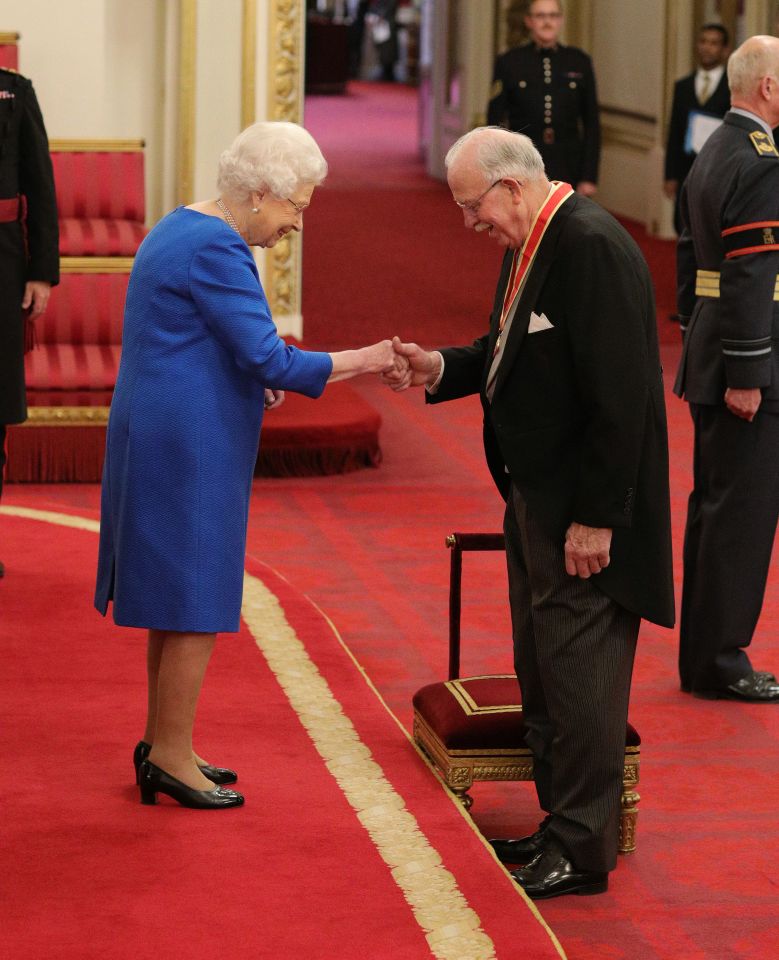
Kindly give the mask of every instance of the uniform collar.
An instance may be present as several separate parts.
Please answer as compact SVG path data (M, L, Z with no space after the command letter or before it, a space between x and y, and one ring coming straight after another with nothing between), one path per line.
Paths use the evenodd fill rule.
M738 116L743 117L759 125L768 135L772 143L774 142L773 132L772 129L766 121L749 111L739 108L731 107L729 112Z

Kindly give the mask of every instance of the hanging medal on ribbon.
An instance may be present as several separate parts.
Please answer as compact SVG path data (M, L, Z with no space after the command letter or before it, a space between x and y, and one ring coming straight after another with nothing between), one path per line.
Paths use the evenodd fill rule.
M523 246L515 251L509 278L504 296L499 326L499 331L494 350L493 357L499 352L503 329L538 248L552 219L559 208L574 191L570 184L552 180L552 189L536 215Z

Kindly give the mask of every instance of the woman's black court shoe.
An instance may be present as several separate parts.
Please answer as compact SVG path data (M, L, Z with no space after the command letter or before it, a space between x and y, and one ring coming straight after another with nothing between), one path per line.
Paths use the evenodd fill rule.
M198 790L190 787L179 780L171 776L148 760L144 760L140 765L139 778L141 804L154 805L157 801L157 794L162 793L169 796L183 806L198 809L215 809L244 805L244 795L217 785L214 790Z
M215 784L226 785L237 782L238 776L236 772L230 769L213 766L206 764L199 767L200 771L210 780ZM133 756L133 762L135 770L135 783L139 784L139 774L141 763L148 758L151 748L149 744L144 741L139 741L135 748Z

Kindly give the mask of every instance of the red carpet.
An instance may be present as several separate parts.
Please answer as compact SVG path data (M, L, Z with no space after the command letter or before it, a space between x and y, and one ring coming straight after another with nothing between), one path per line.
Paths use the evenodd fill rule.
M13 558L12 571L3 584L3 752L18 773L8 785L4 812L3 877L3 941L9 953L50 960L93 960L157 957L307 958L387 958L460 960L511 956L514 931L521 927L528 956L543 960L560 956L550 935L454 803L443 792L362 677L320 612L263 564L250 561L244 615L253 631L222 637L208 676L199 718L201 749L238 767L247 806L222 813L187 811L163 797L155 808L140 806L129 760L143 710L143 639L139 631L113 628L89 607L97 534L17 516L3 516L3 549ZM281 627L273 618L277 602Z

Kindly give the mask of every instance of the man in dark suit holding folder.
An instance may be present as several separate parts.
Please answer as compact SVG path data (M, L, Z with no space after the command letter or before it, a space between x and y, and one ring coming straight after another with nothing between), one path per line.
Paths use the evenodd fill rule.
M730 94L725 66L728 54L729 38L727 29L720 24L709 23L700 28L696 45L698 63L697 70L675 82L666 151L664 191L668 197L674 200L674 226L677 233L681 234L681 224L679 212L679 200L681 188L698 153L690 141L690 121L692 115L702 114L707 117L722 118L730 107Z
M395 349L408 366L384 377L395 390L425 384L429 403L480 394L484 412L484 439L487 462L506 504L505 525L515 656L539 802L547 816L532 837L492 842L504 862L527 864L512 874L532 898L604 891L616 860L629 689L640 617L670 626L674 619L666 424L653 295L648 268L633 240L609 214L566 184L547 181L541 157L526 136L494 128L480 128L457 141L447 156L448 181L468 228L487 233L506 249L488 333L470 346L431 351L395 340Z

